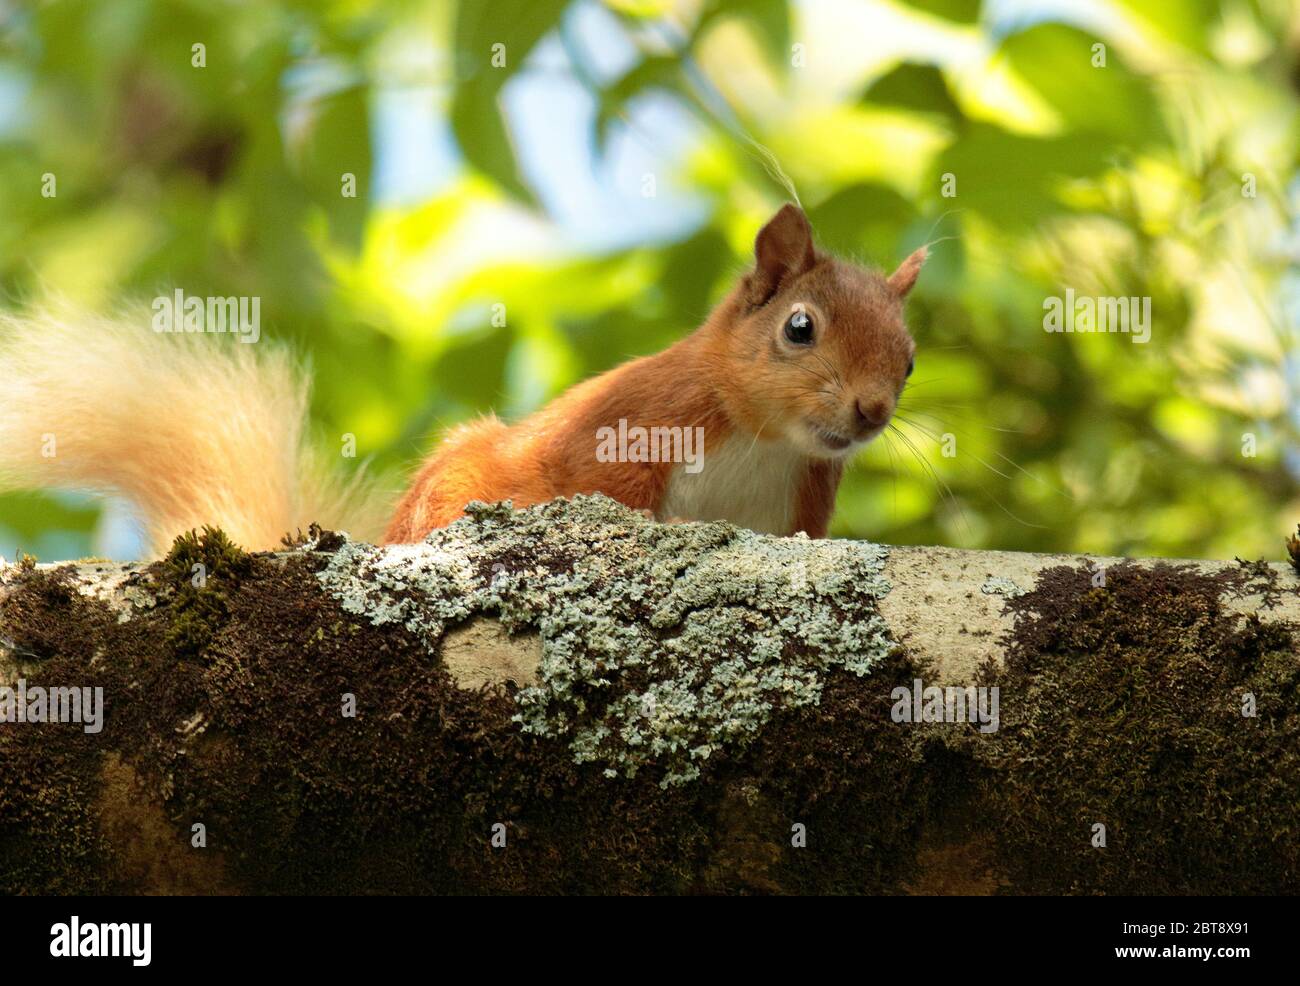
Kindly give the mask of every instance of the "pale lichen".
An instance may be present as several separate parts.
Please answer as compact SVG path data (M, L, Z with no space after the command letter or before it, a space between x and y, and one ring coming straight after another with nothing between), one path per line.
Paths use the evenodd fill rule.
M758 733L776 710L818 703L827 674L838 668L863 676L894 646L875 603L890 589L883 573L887 550L871 543L762 536L724 523L659 525L599 494L513 511L506 505L471 504L468 517L431 534L424 543L383 548L347 541L339 546L317 577L344 609L377 624L400 623L436 648L446 628L476 615L495 617L511 632L536 632L543 643L538 685L519 690L517 722L531 735L566 738L576 761L602 764L608 776L631 775L652 763L662 768L664 786L698 777L699 764L718 750L743 745Z
M982 593L990 595L999 595L1009 598L1014 598L1025 594L1025 590L1021 589L1013 580L998 576L988 578L981 587Z

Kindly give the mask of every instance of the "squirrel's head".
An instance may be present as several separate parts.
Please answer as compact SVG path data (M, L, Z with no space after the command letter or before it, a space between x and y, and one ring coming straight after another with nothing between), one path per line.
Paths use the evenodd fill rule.
M915 343L904 325L903 306L926 258L926 248L917 249L889 277L816 251L806 214L788 203L759 231L755 245L755 268L737 286L718 329L720 384L730 414L757 435L782 441L813 457L844 458L884 431L913 366Z

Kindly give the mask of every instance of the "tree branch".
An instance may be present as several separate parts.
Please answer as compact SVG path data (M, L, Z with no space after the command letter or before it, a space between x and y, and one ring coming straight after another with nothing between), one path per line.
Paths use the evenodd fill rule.
M0 566L0 743L0 893L624 892L1268 892L1296 886L1300 867L1294 808L1300 801L1300 664L1290 622L1300 610L1297 577L1283 565L1112 560L762 537L721 524L658 525L600 496L517 511L486 506L420 545L376 548L324 531L284 553L245 555L214 532L181 540L159 563ZM78 689L87 721L102 690L102 722L47 722L54 688Z

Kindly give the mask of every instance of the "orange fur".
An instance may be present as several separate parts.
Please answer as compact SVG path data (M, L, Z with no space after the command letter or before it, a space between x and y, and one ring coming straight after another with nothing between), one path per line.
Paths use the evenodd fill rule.
M845 459L886 425L910 367L914 345L902 322L902 306L926 255L917 250L889 278L819 253L802 211L787 205L758 233L754 265L696 331L659 354L640 358L580 384L516 425L490 417L454 429L420 468L387 525L385 542L412 542L460 517L468 502L509 500L519 507L579 493L602 493L661 518L728 519L780 534L826 535ZM0 486L106 489L123 493L140 508L155 552L188 528L213 523L250 549L274 548L285 533L314 521L371 539L386 507L361 478L340 484L306 440L306 381L282 350L200 335L154 335L145 312L109 319L48 312L0 319ZM679 462L600 461L597 432L622 420L631 428L703 428L703 468L693 474ZM812 341L791 338L788 322L797 311L812 319ZM52 457L41 451L50 434L58 445Z
M306 436L307 382L287 353L264 342L252 347L227 336L153 333L149 310L128 311L110 318L61 309L0 318L0 488L56 487L120 493L138 507L152 552L163 554L177 534L207 524L219 525L238 543L253 549L275 549L283 536L314 520L368 539L379 534L387 506L360 475L342 482Z

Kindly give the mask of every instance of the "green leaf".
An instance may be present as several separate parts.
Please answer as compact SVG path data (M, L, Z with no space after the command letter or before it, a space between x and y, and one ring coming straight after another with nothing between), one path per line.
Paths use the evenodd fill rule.
M454 400L481 413L492 410L502 398L505 387L506 362L515 339L509 330L485 326L485 329L450 347L440 355L431 378L439 380L440 397Z
M870 257L884 267L902 258L894 256L898 234L916 215L916 208L895 190L880 184L862 183L838 190L819 204L807 210L819 246L833 252L854 255L865 250Z
M497 182L507 192L531 204L535 199L521 177L499 99L501 89L521 65L540 39L557 24L568 0L497 0L489 4L478 0L463 0L458 4L453 41L457 68L457 82L450 111L452 129L469 164ZM504 64L493 66L494 46L504 46L495 49Z
M953 21L964 23L973 23L978 22L981 4L979 0L906 0L907 5L921 11Z
M1094 177L1106 167L1114 148L1092 136L1073 134L1056 138L1034 138L1017 135L986 124L972 124L967 134L941 154L933 187L939 187L940 175L950 172L957 180L955 205L984 213L1000 226L1030 228L1053 215L1068 211L1057 194L1060 184L1068 179Z
M695 234L669 248L663 271L658 280L671 295L671 309L675 312L695 313L698 317L707 311L715 300L712 296L715 287L735 262L726 238L714 227L706 225Z
M923 112L940 114L956 122L964 115L951 95L944 73L933 65L904 62L872 83L864 93L860 102L910 109Z
M371 163L369 113L367 95L363 88L353 87L322 98L312 109L313 116L298 155L299 176L312 199L328 216L331 232L355 251L360 249L367 219L371 188ZM355 177L355 197L344 197L342 180L345 173Z
M680 62L675 58L664 56L648 56L618 80L603 89L600 96L599 105L593 124L593 139L597 148L603 149L608 138L610 126L622 116L628 104L645 91L655 88L677 91L680 83Z
M1168 139L1150 83L1124 67L1113 47L1105 48L1105 66L1094 66L1094 45L1103 43L1098 38L1077 29L1057 24L1042 24L1004 39L998 53L1062 118L1067 130L1090 132L1136 144Z

